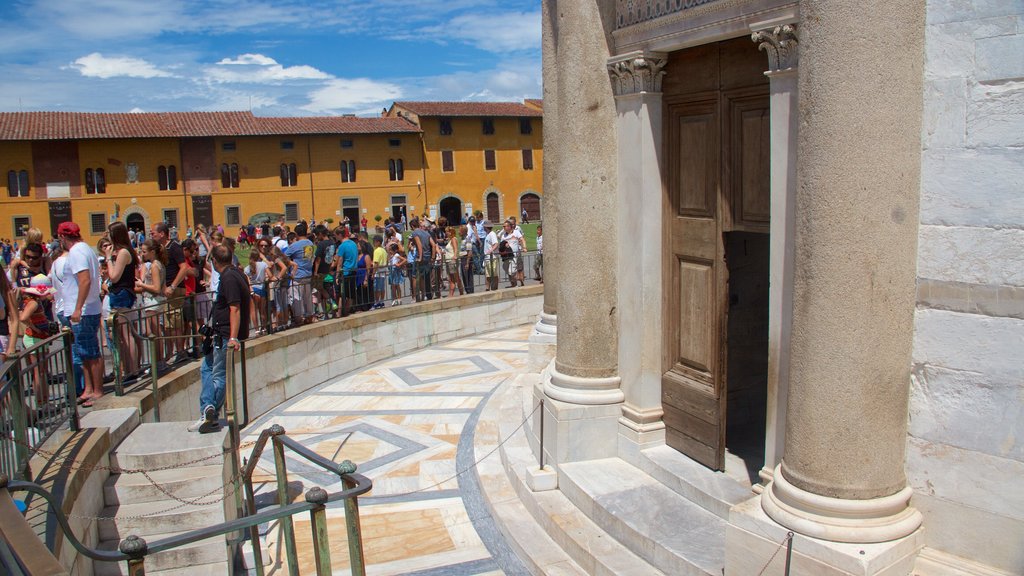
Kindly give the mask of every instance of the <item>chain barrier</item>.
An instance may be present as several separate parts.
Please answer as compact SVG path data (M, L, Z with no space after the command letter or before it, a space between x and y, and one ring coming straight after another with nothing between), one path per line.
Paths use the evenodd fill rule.
M777 547L772 555L762 568L758 573L757 576L763 576L765 572L769 566L773 561L780 551L792 540L794 536L794 532L790 531L787 535Z

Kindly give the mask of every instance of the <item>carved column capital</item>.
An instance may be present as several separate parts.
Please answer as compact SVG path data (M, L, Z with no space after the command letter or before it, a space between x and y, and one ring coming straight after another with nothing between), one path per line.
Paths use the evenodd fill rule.
M662 78L665 73L663 69L667 62L667 55L659 52L636 51L609 59L607 66L612 84L613 92L615 96L634 94L645 92L661 92Z
M768 55L769 61L769 68L768 73L779 72L797 67L798 57L798 51L797 28L796 24L787 24L753 32L751 38L753 42L758 43L758 47Z

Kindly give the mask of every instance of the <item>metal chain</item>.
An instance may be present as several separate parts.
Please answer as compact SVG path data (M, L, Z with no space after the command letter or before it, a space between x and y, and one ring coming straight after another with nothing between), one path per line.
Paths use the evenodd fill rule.
M540 408L543 404L539 403L508 436L502 440L486 454L468 467L437 483L413 491L397 494L389 494L384 497L391 498L402 497L415 494L436 488L448 482L457 478L465 473L475 469L480 463L489 457L511 439L530 419Z
M154 484L159 490L173 499L181 503L171 507L150 513L130 516L93 516L68 514L68 518L88 520L126 520L143 519L164 514L189 506L208 506L220 503L235 493L234 482L239 477L235 476L229 482L217 487L210 491L197 497L193 500L187 500L173 495L163 490L161 486ZM219 490L224 490L223 494L216 499L206 502L201 502L201 500L213 495Z
M778 546L772 555L759 572L758 572L757 576L763 576L768 567L774 559L786 544L793 538L794 534L793 532L788 532L787 536L783 540Z
M76 460L68 460L58 465L58 468L68 470L81 470L90 471L103 470L119 474L138 474L182 468L223 456L223 453L217 453L205 456L181 463L151 468L123 468L115 466L105 466L97 464L90 464ZM51 459L59 458L60 454L40 449L36 449L35 453ZM239 450L255 445L255 440L239 444ZM29 444L12 439L13 441L31 449Z

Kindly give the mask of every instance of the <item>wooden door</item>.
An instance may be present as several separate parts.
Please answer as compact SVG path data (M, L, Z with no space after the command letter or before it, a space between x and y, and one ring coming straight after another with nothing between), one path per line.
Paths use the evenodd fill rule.
M665 321L666 369L662 378L662 392L667 444L712 468L721 469L724 465L724 387L725 271L719 212L721 181L721 118L718 93L705 93L670 103L667 107L667 202L665 268L667 316Z
M763 73L763 56L744 37L672 53L666 70L664 120L665 195L664 200L664 332L662 394L667 444L712 469L724 470L727 394L728 269L725 260L724 233L735 230L767 232L769 216L768 148L770 144L768 120L768 82Z
M486 207L487 211L486 218L492 223L497 223L500 219L500 211L498 194L494 193L489 193L486 198Z

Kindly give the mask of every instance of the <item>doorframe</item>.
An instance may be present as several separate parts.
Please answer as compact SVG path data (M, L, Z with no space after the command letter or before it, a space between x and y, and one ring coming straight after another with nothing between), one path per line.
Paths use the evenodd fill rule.
M665 371L663 324L659 312L665 309L667 294L663 287L666 221L668 217L667 172L664 162L663 116L665 104L659 81L648 90L617 93L619 231L630 230L639 222L641 258L620 257L618 265L620 311L624 319L632 310L645 319L641 337L623 321L619 336L619 365L625 399L619 425L621 457L635 462L640 450L664 442L661 401L661 376ZM771 204L769 286L769 357L764 467L759 474L766 485L784 454L789 374L789 351L793 306L793 259L798 129L798 103L796 50L790 62L780 63L777 55L765 66L770 85L771 141L770 198ZM623 62L641 59L659 60L671 52L800 22L796 4L786 4L760 14L764 20L736 19L722 20L714 28L702 27L663 38L649 49L618 53L608 60L614 87ZM620 254L636 254L638 237L619 233ZM638 219L646 214L644 207L655 206L659 217ZM653 254L658 263L656 271L646 264L644 254ZM646 282L634 287L629 278L646 278ZM768 50L752 41L751 50ZM619 45L636 46L633 37ZM650 183L652 173L660 179L657 186ZM656 312L650 304L655 303L661 307Z

